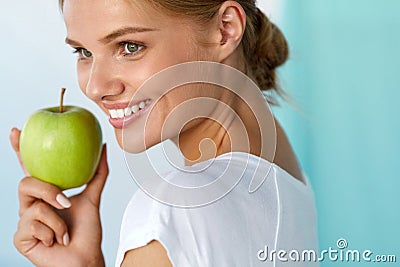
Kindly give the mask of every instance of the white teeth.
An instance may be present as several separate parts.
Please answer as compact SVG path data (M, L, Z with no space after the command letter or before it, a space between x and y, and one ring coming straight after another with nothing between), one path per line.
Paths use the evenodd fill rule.
M126 109L125 107L124 114L125 116L129 116L133 113L132 112L131 108L127 107Z
M117 118L117 111L115 110L109 110L111 118L115 118L113 119Z
M126 117L124 116L129 116L136 113L141 110L145 108L145 106L149 104L151 101L152 100L141 101L138 105L131 106L133 107L128 107L124 109L111 109L109 110L110 116L111 118L116 119L120 119Z
M145 105L145 101L144 103L143 101L139 103L139 108L142 109L144 108L146 104Z
M133 113L137 113L139 110L139 106L138 105L134 105L131 109Z
M123 118L124 116L124 110L123 109L119 109L115 111L117 111L117 118Z

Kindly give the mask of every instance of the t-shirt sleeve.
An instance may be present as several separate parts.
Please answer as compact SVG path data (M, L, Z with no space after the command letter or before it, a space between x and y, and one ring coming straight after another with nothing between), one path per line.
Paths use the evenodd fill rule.
M181 252L182 250L176 234L172 233L175 229L168 226L170 218L171 211L168 205L163 204L155 200L139 189L138 189L131 199L125 211L121 225L119 246L116 259L115 266L120 267L123 261L126 252L141 247L145 246L153 240L156 240L161 243L166 250L169 258L173 266L185 266L187 262Z

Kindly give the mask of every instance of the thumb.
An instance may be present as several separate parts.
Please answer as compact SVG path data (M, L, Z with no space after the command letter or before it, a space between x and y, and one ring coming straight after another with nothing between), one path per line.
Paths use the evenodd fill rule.
M26 169L22 161L20 154L20 136L21 132L20 130L16 128L12 128L10 135L10 142L12 147L16 154L21 167L22 168L25 175L26 176L30 176L29 172Z
M103 147L101 156L99 164L96 172L94 176L90 182L87 185L84 191L82 192L94 205L99 206L101 194L105 184L109 171L107 160L107 151L106 144L104 144Z

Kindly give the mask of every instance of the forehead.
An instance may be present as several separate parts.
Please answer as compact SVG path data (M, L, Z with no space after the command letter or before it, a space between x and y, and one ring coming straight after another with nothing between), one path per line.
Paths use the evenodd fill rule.
M65 0L63 9L64 19L67 27L68 35L94 35L102 35L124 26L143 26L155 28L166 27L169 25L176 24L176 19L163 13L159 10L154 9L151 5L145 3L145 1L131 0Z

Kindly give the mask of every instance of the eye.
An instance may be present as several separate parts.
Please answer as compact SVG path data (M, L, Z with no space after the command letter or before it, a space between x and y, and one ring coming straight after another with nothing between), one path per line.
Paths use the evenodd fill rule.
M79 59L84 59L92 57L92 53L88 50L84 48L76 48L74 52L75 53L77 53L79 57Z
M88 58L92 57L92 53L89 51L85 49L83 49L81 50L81 54L84 58Z
M123 45L124 49L124 53L128 55L137 53L138 52L143 49L143 46L136 43L130 42L124 42Z

